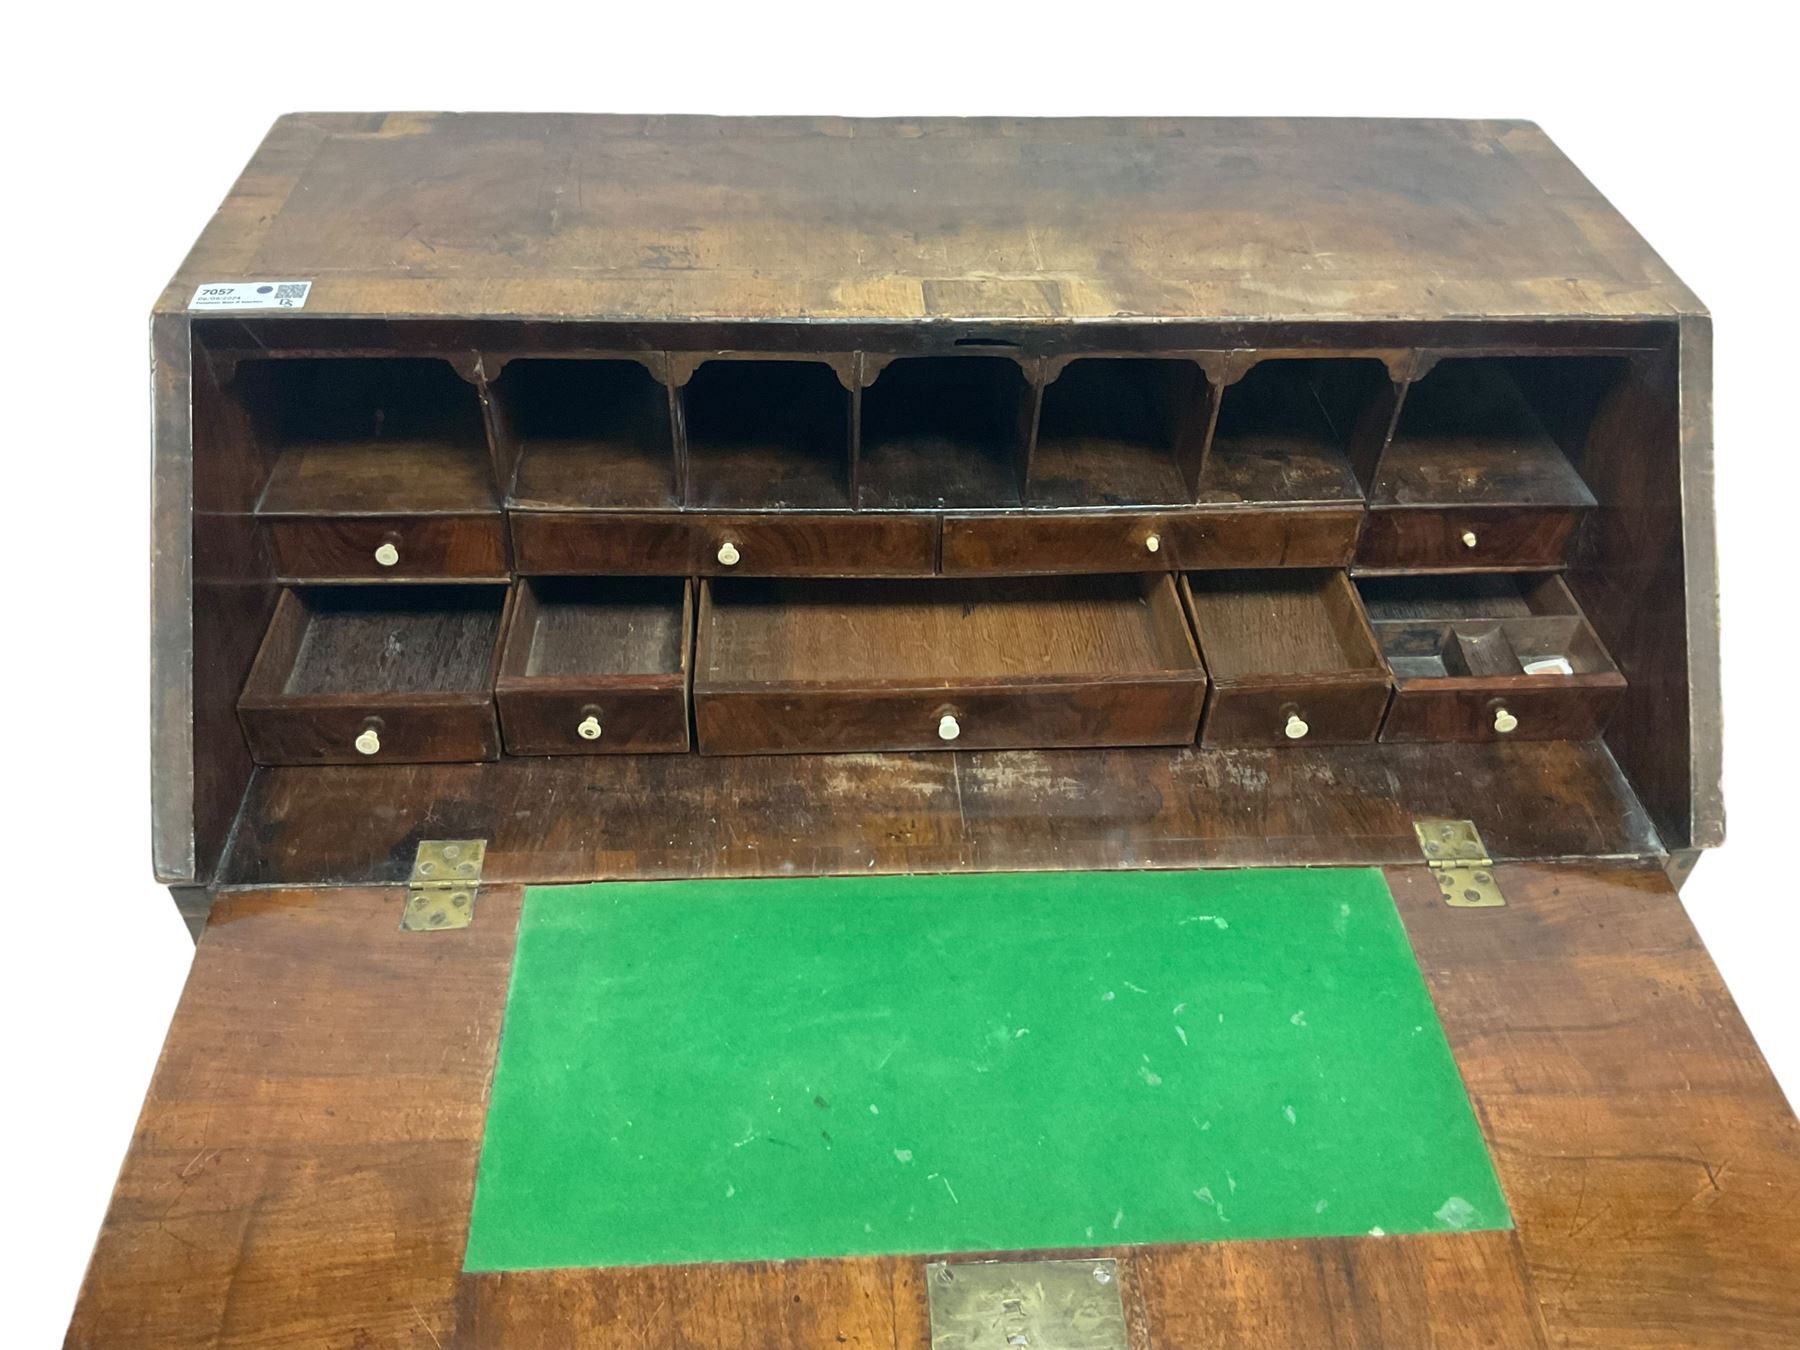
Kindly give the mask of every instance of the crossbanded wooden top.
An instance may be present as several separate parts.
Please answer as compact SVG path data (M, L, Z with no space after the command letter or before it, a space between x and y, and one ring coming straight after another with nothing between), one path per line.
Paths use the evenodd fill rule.
M289 115L279 119L158 303L158 312L181 312L201 282L311 279L306 317L886 322L1253 321L1652 318L1703 312L1696 297L1537 127L1527 122L1330 119L906 119L658 117L599 115L378 113Z

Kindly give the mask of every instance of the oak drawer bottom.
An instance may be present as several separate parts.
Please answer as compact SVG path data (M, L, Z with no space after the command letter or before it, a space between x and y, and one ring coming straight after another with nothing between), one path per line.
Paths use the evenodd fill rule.
M253 758L264 764L355 764L486 760L498 757L500 744L494 709L495 662L509 594L505 588L474 585L379 587L310 587L283 591L238 705L239 719Z
M692 621L691 585L680 578L618 578L548 577L524 579L518 584L500 662L496 697L507 753L519 755L686 751L689 747L687 687Z

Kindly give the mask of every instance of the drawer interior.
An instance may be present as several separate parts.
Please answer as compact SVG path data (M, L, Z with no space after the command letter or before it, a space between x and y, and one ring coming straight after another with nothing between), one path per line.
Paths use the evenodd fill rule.
M1297 676L1378 675L1384 673L1383 657L1364 615L1354 586L1343 572L1334 570L1283 570L1190 573L1184 579L1196 633L1210 677L1219 685Z
M1202 501L1328 502L1361 501L1362 495L1350 458L1357 435L1380 437L1386 427L1371 427L1392 389L1386 366L1374 359L1303 359L1275 358L1261 361L1223 390L1217 423L1204 472Z
M1001 354L945 357L901 357L889 362L862 394L858 476L861 505L873 508L967 508L1018 505L1030 416L1029 386L1017 361Z
M760 507L845 508L850 505L851 395L830 366L820 362L745 359L708 361L700 365L682 391L688 450L688 503L695 506L729 508Z
M1184 359L1097 357L1071 360L1043 390L1037 441L1031 460L1028 492L1033 504L1051 506L1137 505L1177 504L1192 500L1193 488L1183 475L1181 450L1189 446L1198 457L1207 397L1206 379L1198 363Z
M239 396L250 413L255 439L270 465L257 510L262 515L354 515L486 511L499 506L478 391L446 361L421 358L369 359L294 357L243 362L237 377Z
M1399 682L1422 679L1543 677L1550 682L1573 676L1618 676L1617 668L1559 575L1521 576L1507 574L1367 578L1359 583L1364 604L1391 671Z
M1200 662L1170 576L1127 575L918 581L712 580L703 583L695 683L728 686L831 684L866 688L940 686L959 681L1072 680L1197 671Z
M506 592L501 586L296 587L284 592L245 697L323 698L487 692L490 687Z
M1518 506L1588 508L1595 500L1577 469L1590 425L1610 388L1622 378L1624 362L1609 358L1546 357L1540 358L1459 357L1443 359L1406 391L1392 437L1383 455L1370 496L1371 506Z
M665 508L680 504L667 389L641 361L621 359L525 359L509 360L492 386L500 462L511 466L510 504L558 508Z
M502 681L556 681L639 676L680 676L683 670L690 613L687 582L678 578L541 577L520 580L499 671Z

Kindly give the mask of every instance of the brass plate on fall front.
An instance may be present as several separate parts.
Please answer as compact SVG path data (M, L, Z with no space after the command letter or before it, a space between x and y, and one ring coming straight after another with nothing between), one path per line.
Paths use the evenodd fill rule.
M1048 1350L1129 1350L1116 1263L1109 1258L1080 1260L934 1262L927 1265L932 1350L1019 1350L1022 1346Z

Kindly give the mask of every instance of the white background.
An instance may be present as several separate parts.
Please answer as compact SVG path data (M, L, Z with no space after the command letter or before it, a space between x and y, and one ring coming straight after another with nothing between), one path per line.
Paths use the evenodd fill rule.
M147 789L147 315L152 301L274 117L285 110L415 109L842 114L1317 114L1536 119L1714 310L1730 846L1701 862L1683 897L1790 1096L1800 1087L1800 1019L1793 818L1796 570L1795 381L1792 39L1754 21L1783 7L1715 4L1655 18L1653 6L1503 4L1071 6L865 2L818 7L667 5L405 5L27 7L8 21L5 251L0 266L6 577L6 804L0 814L0 995L5 998L0 1221L9 1345L58 1343L193 948L166 893L150 882Z

